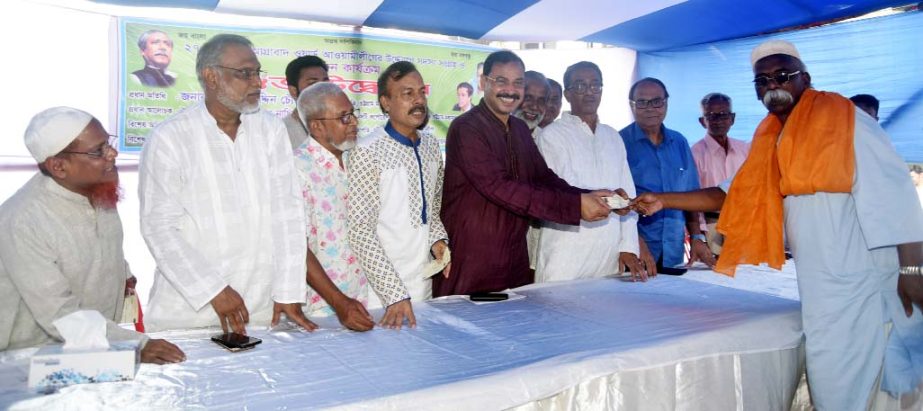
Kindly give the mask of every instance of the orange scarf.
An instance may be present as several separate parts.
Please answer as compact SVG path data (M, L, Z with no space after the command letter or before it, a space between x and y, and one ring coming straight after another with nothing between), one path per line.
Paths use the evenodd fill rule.
M835 93L823 92L807 89L783 125L777 116L770 114L762 121L755 132L748 158L735 176L721 212L717 230L726 236L721 254L714 271L733 276L737 265L766 263L779 270L785 261L783 239L783 196L811 194L818 192L847 193L852 192L855 164L853 144L855 121L855 109L851 101Z

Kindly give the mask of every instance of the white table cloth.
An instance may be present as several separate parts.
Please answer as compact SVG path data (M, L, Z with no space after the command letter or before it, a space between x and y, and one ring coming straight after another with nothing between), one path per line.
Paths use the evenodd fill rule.
M336 328L335 319L328 319L327 327L315 332L250 330L264 342L251 351L231 354L207 339L214 330L175 331L156 335L174 342L188 354L186 363L161 366L143 364L133 382L70 386L50 395L31 394L26 387L29 349L0 355L0 408L25 409L304 409L311 408L378 409L570 409L789 409L803 364L801 324L798 301L677 277L659 276L646 283L607 279L533 285L515 290L526 298L479 306L457 296L415 304L418 328L398 330L377 329L362 334Z

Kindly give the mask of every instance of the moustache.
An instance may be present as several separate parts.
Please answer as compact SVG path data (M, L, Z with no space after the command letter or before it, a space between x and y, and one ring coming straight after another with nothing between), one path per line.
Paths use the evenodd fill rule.
M408 111L409 116L410 115L418 113L427 114L427 107L424 105L418 105L413 107Z
M514 100L518 100L522 98L519 94L503 93L498 93L496 98L509 98Z
M774 106L786 106L791 104L794 99L792 95L788 92L779 88L774 90L770 90L765 93L763 97L762 102L767 108Z

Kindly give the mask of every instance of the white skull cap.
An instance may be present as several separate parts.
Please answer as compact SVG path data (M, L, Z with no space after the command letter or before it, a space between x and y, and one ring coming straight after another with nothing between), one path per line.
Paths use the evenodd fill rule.
M37 162L42 163L49 157L53 156L65 148L81 133L94 118L89 113L74 108L61 106L47 109L33 116L25 132L24 141L27 148Z
M751 53L751 67L754 67L759 60L768 56L779 54L791 56L801 60L800 54L792 43L782 40L769 40L755 47Z

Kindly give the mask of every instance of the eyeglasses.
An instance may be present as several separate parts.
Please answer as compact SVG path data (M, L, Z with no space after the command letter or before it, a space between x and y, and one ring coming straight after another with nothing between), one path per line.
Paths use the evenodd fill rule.
M255 77L258 77L262 82L268 78L268 72L258 69L240 69L218 65L216 67L232 71L234 76L239 79L245 81L249 81Z
M585 94L588 92L595 94L601 93L603 86L601 83L585 84L587 83L579 82L572 85L566 88L566 90L575 92L577 94Z
M638 99L640 100L630 100L630 104L636 109L653 108L660 108L664 106L667 102L667 98L658 98L660 97L648 100Z
M358 121L358 117L357 110L353 110L345 114L340 117L326 118L314 118L310 120L339 120L342 124L346 125L350 124L353 117Z
M785 72L781 72L770 75L759 75L754 78L753 83L758 87L763 88L769 86L770 82L774 82L776 84L780 86L789 82L794 77L803 73L800 71L795 71L790 73Z
M709 121L720 121L729 119L735 114L732 112L708 112L702 116Z
M117 152L118 141L118 136L109 134L106 143L99 146L96 150L88 152L74 151L62 151L58 154L81 154L89 156L95 158L101 158L108 154L109 150Z
M485 78L492 82L497 86L501 88L505 88L512 84L512 86L518 89L525 89L524 80L520 79L510 82L510 80L504 77L496 77L496 78L484 75Z

